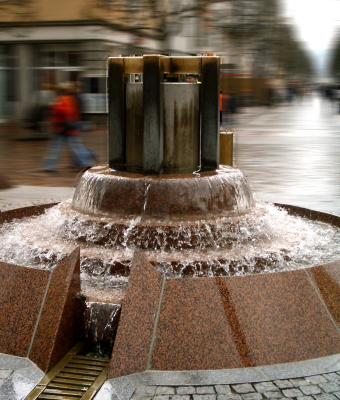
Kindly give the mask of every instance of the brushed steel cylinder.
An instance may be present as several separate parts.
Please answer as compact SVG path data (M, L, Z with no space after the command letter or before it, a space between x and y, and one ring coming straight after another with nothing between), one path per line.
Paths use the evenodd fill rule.
M143 83L134 83L130 82L126 84L126 119L125 123L126 129L126 167L128 171L135 172L142 171L143 167L143 123Z
M162 173L191 173L195 171L199 168L200 153L200 137L199 84L195 83L166 83L162 83L163 103L163 154ZM126 167L128 171L135 172L139 172L143 170L143 134L144 124L143 87L143 83L132 83L128 82L126 86Z
M163 173L188 173L196 171L199 167L200 151L200 131L199 98L199 84L195 83L167 83L163 83L164 100L163 104L164 128L164 148Z

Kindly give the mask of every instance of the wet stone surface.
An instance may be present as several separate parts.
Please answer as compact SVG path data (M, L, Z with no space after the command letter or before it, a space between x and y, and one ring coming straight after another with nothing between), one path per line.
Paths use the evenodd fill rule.
M205 385L200 386L196 385L184 386L139 386L132 397L133 400L261 400L270 399L315 400L336 400L340 399L340 369L339 371L327 374L310 376L303 378L268 381L257 383L250 383L230 385Z
M338 183L340 176L340 138L339 133L340 117L332 105L316 96L310 96L295 104L258 110L256 115L238 116L238 122L229 128L234 129L235 156L234 160L237 167L243 171L258 199L262 200L292 204L340 215L340 187ZM225 128L229 127L226 121Z
M42 371L26 358L17 357L4 354L0 354L0 400L23 400L44 375Z

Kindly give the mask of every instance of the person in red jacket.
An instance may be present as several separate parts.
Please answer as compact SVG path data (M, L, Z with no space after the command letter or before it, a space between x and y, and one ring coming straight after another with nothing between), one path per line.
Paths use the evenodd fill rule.
M86 168L94 165L93 155L81 141L78 123L80 119L79 108L75 98L70 84L63 84L58 88L56 101L51 108L51 128L53 135L47 157L43 170L47 172L55 172L58 167L62 150L65 145L69 146L80 168Z

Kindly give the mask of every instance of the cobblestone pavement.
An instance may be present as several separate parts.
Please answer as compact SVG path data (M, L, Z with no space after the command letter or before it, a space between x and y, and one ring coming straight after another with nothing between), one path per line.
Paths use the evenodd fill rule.
M340 399L340 371L321 375L315 375L303 378L279 380L255 383L253 384L249 383L230 385L181 386L139 386L132 398L134 400L246 400L277 399L308 400L336 400Z

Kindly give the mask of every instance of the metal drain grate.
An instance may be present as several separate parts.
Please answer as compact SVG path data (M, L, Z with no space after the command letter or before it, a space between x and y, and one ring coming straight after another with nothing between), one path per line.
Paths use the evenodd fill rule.
M57 400L91 400L105 381L107 376L107 367L110 360L81 355L82 344L79 343L48 373L26 398L26 400L44 399Z

